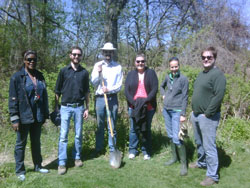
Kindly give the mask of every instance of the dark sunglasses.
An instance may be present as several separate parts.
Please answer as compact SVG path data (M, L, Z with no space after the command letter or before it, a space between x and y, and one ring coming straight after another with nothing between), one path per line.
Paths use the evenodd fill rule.
M82 55L83 54L73 53L72 54L75 58L78 54L78 57L81 57Z
M27 58L26 61L30 62L34 61L32 62L37 62L37 58Z
M206 60L212 60L213 58L213 56L201 56L202 60L208 59Z
M140 64L138 63L140 63L144 64L145 62L145 60L136 60L136 63Z

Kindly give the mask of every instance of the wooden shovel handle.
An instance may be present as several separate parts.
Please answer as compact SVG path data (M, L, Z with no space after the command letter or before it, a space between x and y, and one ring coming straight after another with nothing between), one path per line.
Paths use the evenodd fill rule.
M108 103L107 97L106 93L104 93L104 97L106 108L107 113L108 121L109 126L112 138L114 137L112 125L111 119L110 115L111 116ZM102 85L104 88L105 84L104 86L104 81L102 78Z

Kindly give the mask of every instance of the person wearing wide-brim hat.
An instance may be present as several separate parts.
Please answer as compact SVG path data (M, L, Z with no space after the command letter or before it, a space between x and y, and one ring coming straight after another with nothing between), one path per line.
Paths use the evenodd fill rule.
M115 127L117 118L118 106L118 102L117 93L121 90L123 77L122 68L117 62L113 60L114 52L117 48L114 48L112 43L108 42L104 44L103 48L101 48L104 59L96 63L95 64L91 76L91 82L95 88L95 105L97 120L97 125L98 123L96 134L96 141L95 154L98 155L103 152L104 146L103 141L104 143L104 134L105 120L107 116L104 98L104 93L108 94L107 95L108 101L111 114L110 113L113 128L114 138L114 143L112 142L112 138L110 132L109 126L108 125L109 141L108 139L110 153L114 151L114 146L116 142L116 131ZM104 82L104 86L102 86L102 79Z

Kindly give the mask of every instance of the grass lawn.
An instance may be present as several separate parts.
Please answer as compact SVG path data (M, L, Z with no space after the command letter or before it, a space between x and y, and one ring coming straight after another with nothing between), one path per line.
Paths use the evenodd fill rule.
M90 157L94 147L94 131L85 126L85 134L82 153L84 166L80 168L75 168L73 160L70 158L68 162L68 172L64 175L57 175L57 149L59 130L52 126L48 126L43 129L41 141L42 143L42 153L45 167L50 168L50 173L44 175L33 171L33 166L30 151L30 144L28 143L26 149L25 164L27 172L25 182L18 181L14 172L15 164L13 155L14 151L15 135L12 130L11 133L1 134L1 140L6 140L5 144L1 144L0 153L0 188L4 187L9 188L19 187L32 188L107 188L189 188L202 187L198 184L205 178L206 170L200 169L189 169L187 176L183 177L179 176L180 168L180 162L168 167L163 165L170 157L170 148L166 143L166 137L164 127L160 130L160 128L154 127L153 138L153 147L154 149L152 158L148 161L144 161L141 154L133 160L128 160L127 141L124 143L118 143L118 148L123 152L124 156L122 162L121 168L117 169L111 168L109 164L109 157L108 153L97 158ZM218 140L218 147L220 162L220 183L211 187L232 188L246 188L250 187L250 150L249 143L237 142L226 143L226 141ZM188 139L186 142L189 162L194 161L196 157L195 147L192 140ZM70 157L73 144L73 131L71 130L69 134L69 139L68 156ZM122 135L120 133L120 140L127 140L127 132ZM192 134L190 130L190 136L192 139Z

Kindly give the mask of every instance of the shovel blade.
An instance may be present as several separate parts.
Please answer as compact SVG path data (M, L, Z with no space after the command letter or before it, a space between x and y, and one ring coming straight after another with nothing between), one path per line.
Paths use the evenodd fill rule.
M120 151L116 150L114 150L114 151L110 153L110 163L111 167L115 168L119 168L121 164L121 160L122 156Z

